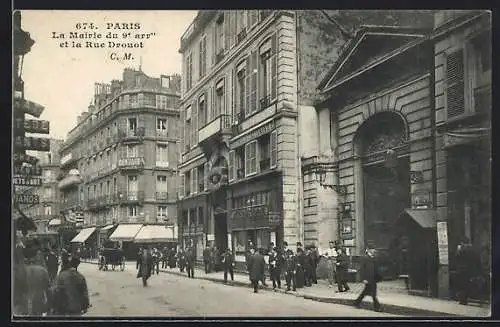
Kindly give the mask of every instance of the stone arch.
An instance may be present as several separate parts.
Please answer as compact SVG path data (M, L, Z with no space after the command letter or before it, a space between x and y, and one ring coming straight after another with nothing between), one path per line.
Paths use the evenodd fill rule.
M397 111L391 110L386 110L384 111L376 112L360 124L355 133L353 139L353 153L355 157L361 156L367 152L368 142L372 141L376 141L370 138L379 135L386 135L388 136L392 134L395 136L400 135L402 140L388 140L387 148L389 148L397 146L407 142L409 138L409 129L407 121L403 114Z

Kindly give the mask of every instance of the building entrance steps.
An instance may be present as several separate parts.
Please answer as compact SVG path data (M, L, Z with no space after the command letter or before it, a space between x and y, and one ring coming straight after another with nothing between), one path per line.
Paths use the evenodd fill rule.
M397 281L383 281L378 284L378 298L382 306L382 311L394 314L424 317L469 317L474 318L489 317L491 313L490 305L461 305L455 301L409 295L404 285L404 281L399 280ZM357 296L361 293L363 287L363 283L349 283L350 291L342 293L336 293L337 285L330 288L327 281L322 280L310 287L306 287L299 289L295 292L291 291L287 292L284 279L280 288L274 291L315 301L347 305L352 305ZM223 271L206 274L203 269L195 268L194 277L219 283L224 283ZM234 272L234 282L228 278L227 286L251 287L248 275ZM178 275L187 276L186 272L180 273L179 268L168 269L160 269L161 272ZM372 298L367 296L363 300L361 306L364 308L372 308ZM272 291L272 281L266 276L267 287L261 286L261 290ZM135 261L127 261L127 269L135 269ZM97 260L92 260L91 263L97 263Z

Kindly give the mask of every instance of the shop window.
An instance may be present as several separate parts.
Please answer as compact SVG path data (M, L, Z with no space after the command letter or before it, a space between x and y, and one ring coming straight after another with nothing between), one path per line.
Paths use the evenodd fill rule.
M256 242L255 244L257 248L267 249L269 248L270 240L270 232L267 230L262 229L256 231Z
M168 211L167 206L158 206L157 209L157 221L160 222L166 222L168 219Z
M247 244L246 237L246 232L244 231L235 231L237 232L233 232L234 248L235 254L244 254L246 250L246 242Z

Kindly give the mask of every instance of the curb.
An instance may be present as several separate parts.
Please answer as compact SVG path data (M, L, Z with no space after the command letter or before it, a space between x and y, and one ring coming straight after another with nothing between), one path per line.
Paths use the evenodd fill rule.
M442 312L434 310L421 309L398 305L390 304L380 304L384 313L407 316L424 317L463 317L463 316L446 312ZM290 292L280 289L273 290L265 287L261 287L260 290L271 292L276 292L318 302L336 304L340 305L353 306L354 300L331 297L323 297L297 293L298 292ZM231 286L250 288L249 282L233 281L229 281L226 285ZM201 277L196 275L193 279L200 279L210 281L215 283L224 284L223 280L217 278L205 276ZM173 275L187 277L186 273L175 271L160 269L161 272ZM372 309L372 303L365 300L363 300L360 308L370 310ZM86 263L97 264L96 262L81 261Z

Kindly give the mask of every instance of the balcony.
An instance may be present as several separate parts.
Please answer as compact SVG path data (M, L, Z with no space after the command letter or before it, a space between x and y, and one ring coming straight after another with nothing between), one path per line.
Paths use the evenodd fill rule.
M119 159L118 164L118 168L123 171L135 171L144 169L144 157L133 157L131 158L125 158Z
M145 135L145 128L143 127L138 127L134 129L128 129L125 131L119 131L119 139L126 142L141 142Z
M491 85L488 85L480 87L474 89L474 100L475 112L478 113L483 113L487 114L491 113L492 106Z
M155 195L155 199L158 201L175 201L175 198L172 196L170 194L170 197L168 192L156 192Z
M222 134L232 134L231 125L231 117L228 115L222 114L224 115L220 115L199 130L198 135L199 143L201 144L204 142L208 141L213 138L221 135Z
M72 187L77 186L82 183L82 180L80 176L74 175L68 175L62 179L59 183L58 185L59 189L63 190Z
M118 200L120 204L133 204L140 203L144 202L144 197L145 199L144 192L142 191L136 191L134 192L131 191L127 192L119 192L118 195Z

